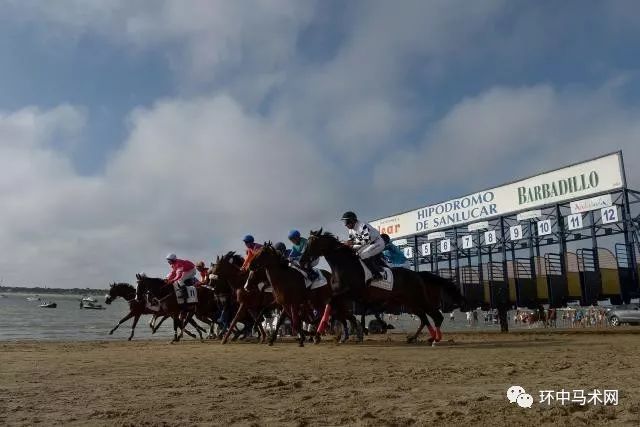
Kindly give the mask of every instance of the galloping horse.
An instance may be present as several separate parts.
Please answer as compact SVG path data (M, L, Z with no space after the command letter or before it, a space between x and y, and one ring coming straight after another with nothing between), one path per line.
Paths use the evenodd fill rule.
M135 329L139 319L143 315L149 314L154 316L150 322L149 325L154 333L164 321L171 316L165 315L159 311L154 311L149 309L144 302L136 300L136 291L134 287L127 283L114 283L110 285L110 289L105 299L105 303L109 305L118 297L123 298L129 305L129 312L126 316L122 318L114 328L110 330L109 335L113 334L121 324L132 318L134 318L131 329L131 333L128 339L129 341L133 338ZM159 323L155 323L159 315L163 315ZM196 337L191 332L184 330L189 336Z
M186 324L190 323L196 326L200 339L203 339L201 329L193 320L196 309L195 304L189 304L185 315L181 320L182 311L175 294L173 286L167 284L165 280L160 278L150 278L136 273L139 290L142 293L147 292L158 301L161 311L171 316L174 321L174 338L172 342L178 342L182 336L184 332ZM178 326L181 330L179 336L177 333Z
M393 278L393 287L391 291L384 290L365 283L365 272L358 256L350 247L342 243L332 234L327 232L323 233L321 228L319 231L312 231L301 259L301 263L307 263L312 259L323 255L332 268L332 288L340 290L347 289L352 298L365 306L392 312L405 310L419 317L421 322L417 332L407 338L407 342L415 342L422 329L426 326L431 336L431 342L438 342L441 338L439 327L442 322L443 317L439 310L440 299L435 299L430 295L424 282L426 276L405 268L392 268ZM324 328L324 322L328 319L331 308L329 307L318 329ZM430 324L427 314L433 318L436 323L436 330Z
M305 332L301 326L302 318L311 324L318 323L312 311L322 313L330 302L333 294L330 287L331 275L328 271L320 270L326 280L327 284L312 290L307 289L304 275L300 270L289 266L289 261L276 251L271 242L267 242L256 254L249 267L252 272L246 286L252 286L256 280L253 276L263 272L272 287L275 301L283 310L269 341L269 345L273 345L285 316L291 318L293 333L298 332L300 346L304 346ZM348 340L348 331L346 320L350 320L352 325L358 333L358 338L362 341L362 333L354 316L343 306L339 306L335 316L343 325L344 334L342 342ZM320 339L320 335L315 332L314 337L316 344Z
M222 257L218 257L215 264L210 272L219 279L225 281L235 290L237 302L239 303L237 311L229 327L222 340L223 345L227 342L231 333L237 322L242 320L249 314L245 327L249 327L248 325L253 322L258 328L261 342L264 343L267 337L261 322L261 318L264 311L273 307L273 295L263 290L243 289L249 274L248 270L243 272L234 260L238 256L233 252L229 252ZM265 277L262 281L266 281Z

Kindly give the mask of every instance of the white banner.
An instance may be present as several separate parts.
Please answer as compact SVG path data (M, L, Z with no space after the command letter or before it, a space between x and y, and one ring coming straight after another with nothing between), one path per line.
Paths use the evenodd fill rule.
M395 238L444 229L463 224L477 222L490 218L526 210L532 210L547 205L619 189L623 187L620 152L525 179L509 184L397 215L371 222L378 230Z
M575 201L570 203L571 211L574 214L587 212L589 211L601 209L612 205L612 198L610 194L600 196L592 198Z

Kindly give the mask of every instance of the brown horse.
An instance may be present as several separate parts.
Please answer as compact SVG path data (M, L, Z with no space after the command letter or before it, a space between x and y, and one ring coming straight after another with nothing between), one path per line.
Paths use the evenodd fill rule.
M154 315L149 325L154 333L169 316L157 311L150 310L145 303L136 299L136 289L128 283L114 283L110 285L110 289L105 299L105 303L109 305L117 298L123 298L129 305L129 313L118 322L115 327L110 330L109 335L112 335L118 328L122 324L132 318L133 320L129 341L133 338L135 329L139 320L142 315ZM195 336L190 332L185 329L185 333L195 338ZM156 324L156 320L162 315L160 322Z
M279 319L268 343L273 345L280 327L285 317L291 318L293 332L299 332L300 345L303 346L305 332L300 326L302 319L311 324L317 324L317 319L313 312L322 313L330 302L333 294L330 287L331 275L328 271L320 270L328 284L311 290L307 289L303 273L299 270L290 266L288 261L276 250L270 242L266 242L256 255L250 266L252 273L247 282L247 286L255 286L255 276L263 271L273 289L275 302L282 307L282 314ZM346 320L350 321L352 326L357 332L359 340L362 340L362 329L358 327L357 321L349 309L345 305L336 306L336 319L342 323L344 334L339 341L344 342L349 338ZM320 341L320 336L317 332L313 334L316 343Z
M185 326L190 323L198 325L192 322L196 309L196 304L187 304L187 309L183 311L178 301L173 286L160 278L152 278L136 274L138 288L137 292L138 296L147 293L158 301L162 312L171 316L174 320L174 338L172 342L178 342L184 334ZM201 328L197 327L197 331L201 341L203 340ZM178 328L180 328L180 334L176 333Z
M420 319L421 323L416 333L407 338L407 342L414 342L426 325L431 337L431 342L438 342L442 336L430 324L427 313L434 319L442 320L442 315L439 310L440 299L434 299L428 291L421 274L405 268L392 268L393 278L393 287L390 291L371 286L365 283L365 272L358 256L350 247L342 243L333 234L320 231L312 231L301 259L301 263L307 263L312 259L323 256L331 267L333 273L332 278L332 286L340 296L348 295L356 301L369 308L375 308L376 310L393 312L404 311L414 314ZM323 321L327 320L331 307L323 317ZM322 321L319 329L324 327Z
M260 335L260 339L262 343L266 342L267 337L261 322L262 315L267 310L273 308L273 296L271 293L256 289L245 289L244 287L249 275L249 271L242 271L235 258L241 258L233 252L229 252L222 257L218 257L210 272L216 279L226 281L235 293L237 301L239 305L237 311L228 328L222 340L223 345L227 342L237 322L242 321L246 326L253 322L257 327ZM265 277L260 281L266 281Z

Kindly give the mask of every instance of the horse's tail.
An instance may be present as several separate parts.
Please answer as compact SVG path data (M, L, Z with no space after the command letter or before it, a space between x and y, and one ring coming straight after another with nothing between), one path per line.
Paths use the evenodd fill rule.
M419 273L426 286L432 286L434 285L440 288L453 302L459 306L462 311L466 311L467 303L465 297L461 293L457 286L450 280L437 275L428 271L421 271Z

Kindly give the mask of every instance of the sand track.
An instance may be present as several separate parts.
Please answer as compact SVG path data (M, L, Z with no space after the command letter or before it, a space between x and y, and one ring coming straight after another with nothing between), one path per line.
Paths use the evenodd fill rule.
M327 342L300 348L289 341L272 347L248 343L235 343L223 346L216 342L201 343L189 340L176 345L153 341L74 343L0 343L0 424L19 425L282 425L470 425L640 425L640 330L631 328L608 332L570 332L468 333L446 334L444 343L436 348L403 344L404 336L368 338L366 343L338 345ZM539 405L538 389L571 389L620 389L619 406ZM534 408L525 410L507 402L505 391L512 384L522 385L535 398Z

